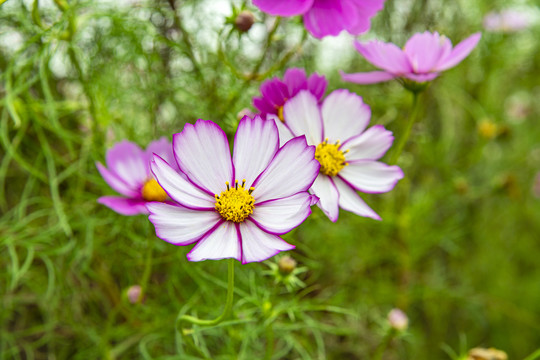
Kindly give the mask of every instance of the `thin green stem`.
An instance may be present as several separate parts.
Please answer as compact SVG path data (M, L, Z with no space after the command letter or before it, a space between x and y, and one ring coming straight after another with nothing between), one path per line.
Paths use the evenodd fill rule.
M228 317L231 311L233 302L234 292L234 259L228 259L228 282L226 303L224 308L222 314L215 319L209 320L200 319L196 317L188 315L182 315L178 320L178 324L184 321L197 325L210 326L214 326L220 323Z
M539 358L540 358L540 349L537 349L535 352L525 358L524 360L535 360Z
M273 355L274 349L274 333L272 323L269 323L266 327L266 347L265 360L271 360Z
M152 268L153 252L153 246L155 238L151 236L148 236L147 253L146 261L144 270L140 285L143 291L139 294L138 302L141 302L144 296L147 292L148 283L150 278Z
M420 108L420 104L419 97L420 93L416 92L413 92L413 102L412 107L406 127L400 137L396 148L392 155L390 160L390 164L396 164L410 136L411 130L414 123L418 115Z
M395 336L396 335L396 331L392 328L391 329L390 328L382 341L377 348L373 357L372 356L372 360L381 360L383 355L385 351L388 347L391 341Z

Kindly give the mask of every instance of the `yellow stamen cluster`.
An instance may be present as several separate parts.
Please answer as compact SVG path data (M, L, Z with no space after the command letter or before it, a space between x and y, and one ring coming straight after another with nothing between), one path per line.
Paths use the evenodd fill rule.
M251 194L254 190L254 188L245 189L245 184L246 180L244 179L240 187L237 179L235 182L235 186L231 188L229 182L226 182L227 190L222 192L219 196L216 193L215 197L216 201L215 206L216 211L220 214L223 219L227 221L232 221L236 223L243 222L249 215L253 213L255 199Z
M349 163L346 163L344 153L345 155L348 151L343 151L339 150L341 145L339 140L334 144L329 144L326 138L325 141L319 144L316 148L315 154L315 158L321 165L320 169L320 173L330 176L335 176Z
M155 179L149 179L143 186L141 192L142 197L146 201L153 201L164 202L168 197L167 193L163 189Z
M279 106L277 110L278 114L278 118L284 123L285 122L284 115L284 106Z

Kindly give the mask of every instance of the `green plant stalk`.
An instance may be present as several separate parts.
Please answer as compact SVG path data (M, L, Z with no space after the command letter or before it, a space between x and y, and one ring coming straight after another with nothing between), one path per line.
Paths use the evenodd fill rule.
M274 349L274 333L272 323L269 323L266 327L266 345L265 360L271 360L273 355Z
M530 355L525 358L524 360L535 360L539 358L540 358L540 349L538 349Z
M394 328L390 328L385 336L382 341L377 348L373 357L372 360L381 360L383 355L385 351L388 347L390 343L397 333L397 332Z
M140 303L144 297L144 295L148 292L147 290L148 284L151 274L153 258L153 246L155 238L151 236L148 236L147 253L146 261L144 270L140 285L142 290L137 301Z
M398 142L396 149L393 153L389 163L392 165L397 163L397 161L403 150L410 136L411 130L414 123L418 115L420 108L420 104L419 97L420 93L416 92L413 92L413 102L412 107L406 127L404 131L401 135Z
M181 323L183 321L189 322L196 325L209 326L214 326L220 323L228 317L232 308L234 293L234 259L228 259L228 281L226 303L222 313L217 318L210 320L200 319L196 317L188 315L183 315L178 319L178 323Z

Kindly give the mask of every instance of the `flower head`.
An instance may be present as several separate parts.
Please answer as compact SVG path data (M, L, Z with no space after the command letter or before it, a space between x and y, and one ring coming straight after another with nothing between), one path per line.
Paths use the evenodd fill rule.
M263 11L272 15L283 16L290 16L303 15L304 23L307 30L314 36L318 38L322 38L329 35L334 36L338 35L342 31L346 31L353 35L357 35L366 32L370 27L370 19L379 11L384 7L384 0L253 0L254 5Z
M406 330L408 326L408 322L409 322L407 315L401 310L396 308L393 308L388 314L387 318L390 325L393 329L400 331Z
M308 90L319 100L323 97L327 84L325 77L317 74L312 74L308 79L303 69L295 68L291 68L286 71L282 80L276 77L272 79L264 81L261 86L261 97L257 97L253 99L253 105L261 112L261 116L265 118L270 114L277 116L283 121L283 107L288 99L292 99L300 90Z
M509 8L511 9L506 9L499 12L490 12L484 17L483 22L484 29L491 32L498 32L507 33L518 32L527 28L532 25L533 21L530 9L526 10L516 9Z
M228 140L221 128L211 121L199 120L193 125L187 124L182 132L173 136L173 152L179 167L178 172L158 156L154 156L151 166L152 171L159 183L172 199L179 204L149 203L147 207L158 237L176 245L196 244L187 256L192 261L215 259L234 258L244 263L264 260L282 251L295 248L277 236L286 233L303 222L311 212L310 206L318 200L307 192L319 172L319 164L314 158L315 148L306 143L305 137L295 137L280 147L277 129L273 122L256 117L252 119L244 116L239 125L235 137L233 155L231 160Z
M123 215L147 214L146 203L152 201L166 201L168 196L154 178L151 172L149 164L153 153L158 154L170 164L175 164L171 144L165 137L150 143L145 151L137 145L125 140L112 147L106 154L106 167L99 162L96 163L97 169L109 186L125 197L105 196L99 198L98 202Z
M359 215L377 219L381 219L358 195L356 190L368 193L382 193L390 191L404 175L398 166L389 166L378 161L390 147L393 141L392 133L379 124L366 130L371 115L370 108L363 102L361 97L346 90L336 90L326 97L321 106L313 95L307 91L303 91L285 104L284 111L285 123L273 118L280 129L281 142L291 137L305 134L308 144L316 146L315 158L320 164L319 174L310 191L320 199L318 205L333 222L338 218L339 207Z
M365 43L355 42L356 48L366 60L384 71L348 74L342 73L342 80L362 84L369 84L387 81L396 78L417 83L423 83L433 80L443 71L455 66L465 58L475 48L481 37L480 33L473 34L454 47L449 39L436 33L425 32L416 34L408 40L403 49L391 43L372 41Z

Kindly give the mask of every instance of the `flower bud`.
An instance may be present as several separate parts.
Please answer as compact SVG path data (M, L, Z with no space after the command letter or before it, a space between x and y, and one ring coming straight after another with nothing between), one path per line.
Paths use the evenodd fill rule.
M498 125L489 119L483 119L478 125L478 132L480 136L486 139L491 139L497 136L499 129Z
M238 112L237 117L238 120L243 120L241 119L245 116L249 116L248 117L253 119L256 115L249 109L248 108L244 108Z
M236 17L234 21L234 26L241 32L246 32L250 30L255 21L255 19L254 14L247 10L242 10Z
M134 304L138 303L142 301L141 297L142 293L142 287L139 285L131 285L127 290L127 297L130 303Z
M388 318L389 325L396 330L401 331L406 330L408 326L408 317L402 310L395 308L389 312L387 319Z
M292 273L295 268L296 268L297 262L291 257L287 255L282 257L281 257L278 262L279 271L284 275Z

